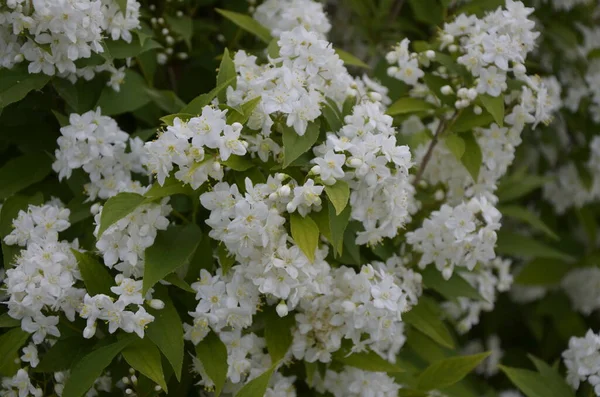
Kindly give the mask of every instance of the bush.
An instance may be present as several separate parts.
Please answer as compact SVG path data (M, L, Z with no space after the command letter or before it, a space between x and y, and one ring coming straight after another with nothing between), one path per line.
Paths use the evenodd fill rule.
M10 0L0 4L0 227L4 287L0 339L1 395L73 397L103 395L170 396L360 396L537 397L600 396L600 337L596 309L600 308L597 222L600 193L600 139L595 133L600 121L599 4L579 0L524 3L517 1L378 0L321 3L311 0L222 1L50 0Z

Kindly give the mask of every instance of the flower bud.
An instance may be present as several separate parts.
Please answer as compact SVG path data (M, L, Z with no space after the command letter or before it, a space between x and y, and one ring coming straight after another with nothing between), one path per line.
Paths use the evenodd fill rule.
M288 185L284 185L279 188L279 192L280 196L284 197L288 197L290 195L291 191L290 187Z
M455 45L453 44L448 47L449 52L453 53L457 51L458 51L458 47Z
M320 166L318 165L316 165L311 168L310 172L314 174L320 174L321 170Z
M151 307L156 310L160 310L164 308L165 304L162 300L156 299L152 299L149 304L150 306Z
M23 54L18 54L14 57L14 61L15 63L19 63L23 61L24 59L24 58Z
M156 392L160 392L162 389L160 385L156 385L154 388L154 389Z
M127 377L125 376L120 380L126 385L130 384L130 379Z
M294 212L296 208L291 202L286 205L286 210L290 213Z
M519 63L515 63L513 66L513 72L516 74L525 74L526 72L526 68L523 64Z
M452 88L448 85L444 85L440 90L443 95L449 95L453 92Z
M95 334L96 330L96 325L95 323L90 326L86 326L86 327L83 332L83 337L87 339L88 339L92 338Z
M279 197L278 196L276 193L273 193L269 194L268 198L271 200L275 200Z
M119 275L118 273L116 277L115 275L115 281L117 285L120 285L125 277L124 276L122 273L119 273Z
M476 105L475 107L474 105L473 111L476 115L480 115L482 113L482 109L481 107Z
M360 167L363 163L363 161L361 159L357 158L352 158L349 162L349 164L350 166L355 168Z
M276 307L276 311L277 313L280 317L284 317L287 316L288 312L288 308L286 303L282 300Z
M159 18L157 19L159 20L157 20L159 24L163 25L165 22L163 18L161 17Z
M454 36L450 35L451 34L447 34L443 36L442 37L442 41L449 44L450 43L454 42Z
M168 29L167 28L163 28L161 31L161 33L165 36L166 36L170 33Z
M375 92L370 92L369 95L370 99L372 99L374 101L380 101L382 100L382 96L379 93Z
M429 59L434 59L436 55L435 53L436 52L432 50L428 50L426 51L425 52L425 56Z
M476 89L474 88L469 88L467 92L467 98L472 101L473 100L477 98L478 93Z
M213 163L212 167L215 172L216 172L220 171L221 167L221 164L217 161Z
M184 13L183 15L183 12L180 10L176 12L176 16L180 18L183 17Z
M125 391L125 392L127 395L131 395L133 394L133 390L131 388L127 388Z
M342 307L347 313L354 312L356 309L356 304L353 302L349 300L344 300L346 301L342 302Z
M96 203L91 206L90 211L92 215L95 215L99 213L101 206L99 203Z

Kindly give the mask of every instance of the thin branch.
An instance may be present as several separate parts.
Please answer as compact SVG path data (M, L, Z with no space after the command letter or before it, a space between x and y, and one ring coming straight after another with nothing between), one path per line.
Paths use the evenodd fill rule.
M413 185L416 186L422 177L426 167L431 158L434 149L441 135L445 132L446 128L453 125L460 112L456 112L448 122L441 120L432 139L425 155L421 163L418 171L414 180Z
M391 22L392 22L399 16L405 1L406 0L400 0L396 2L390 13L389 20Z

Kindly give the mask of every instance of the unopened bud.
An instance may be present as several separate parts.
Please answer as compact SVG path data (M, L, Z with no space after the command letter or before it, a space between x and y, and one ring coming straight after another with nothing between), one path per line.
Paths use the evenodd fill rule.
M482 113L482 109L481 107L476 105L475 107L474 105L473 111L476 115L480 115Z
M316 165L312 167L310 171L314 174L320 174L321 170L321 169L319 165Z
M165 307L165 303L162 300L158 299L152 299L149 304L150 306L151 307L156 310L160 310L164 308Z
M435 53L436 52L432 50L428 50L426 51L425 52L425 56L429 59L434 59L436 55Z
M382 100L382 96L379 93L375 92L370 92L369 95L370 99L372 99L374 101L380 101Z
M451 87L448 85L444 85L440 90L443 95L449 95L453 92L452 87Z
M215 172L216 172L220 171L221 167L221 164L217 161L213 163L212 167Z
M280 196L284 197L288 197L290 195L291 191L290 187L288 185L284 185L279 188L279 192Z
M288 308L286 303L282 300L276 307L276 311L277 313L280 317L284 317L287 316L288 312Z

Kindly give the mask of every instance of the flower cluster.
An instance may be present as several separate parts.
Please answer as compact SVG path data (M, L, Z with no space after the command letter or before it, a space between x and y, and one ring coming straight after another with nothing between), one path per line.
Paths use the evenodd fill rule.
M354 397L369 396L396 397L401 386L395 383L393 378L382 372L370 372L350 367L346 367L342 372L336 372L328 369L323 380L318 379L317 389L321 392L327 392L331 393L336 397Z
M415 305L422 291L421 276L404 266L400 258L394 256L385 263L375 262L371 265L363 265L358 274L354 269L343 266L334 270L331 275L331 283L326 294L301 301L296 318L298 326L294 334L292 352L297 359L303 359L308 362L330 362L332 353L341 349L342 339L350 339L354 343L353 350L360 351L368 347L388 360L395 362L397 353L406 341L403 332L404 326L401 315Z
M584 337L572 337L569 342L569 348L562 353L565 366L567 367L567 382L575 389L579 389L581 382L588 381L594 388L594 392L598 397L600 394L600 337L591 330L589 330Z
M115 120L101 114L101 108L81 114L71 114L69 118L70 124L61 128L61 135L57 141L59 147L55 152L56 159L52 168L58 173L59 179L68 178L72 175L73 170L82 169L89 175L90 182L84 186L85 194L92 200L109 198L123 191L143 193L143 188L140 183L132 178L132 172L143 174L147 173L141 165L144 158L143 141L138 138L130 138L128 134L120 129ZM125 152L129 145L130 151Z
M308 31L314 32L318 34L320 38L324 39L331 28L331 25L321 3L310 0L268 0L257 6L255 10L253 17L264 26L268 28L274 36L278 37L284 32L289 31L298 26L302 26Z
M414 189L407 174L412 165L410 152L408 146L397 144L391 117L384 114L377 103L366 101L355 106L352 114L345 117L346 124L339 131L328 133L326 142L312 149L317 156L311 161L317 165L312 170L327 185L333 185L338 180L348 181L351 191L350 203L352 207L351 218L363 224L365 231L358 233L356 241L358 244L377 243L384 237L394 237L402 226L410 220L410 211L414 209L413 195Z
M500 227L501 213L484 198L473 198L467 202L453 207L443 204L439 211L432 212L431 217L425 220L422 227L406 234L407 241L418 252L422 253L419 263L419 267L424 268L433 262L446 280L452 276L455 266L460 266L472 271L479 262L486 263L495 258L494 248L497 237L496 232Z
M159 136L156 140L146 143L147 160L145 164L152 173L156 174L158 180L161 186L176 164L178 170L174 173L175 178L197 189L211 177L220 181L224 175L219 160L226 161L232 155L242 156L246 153L247 143L239 138L242 127L241 123L226 124L226 112L207 106L202 109L202 114L185 121L175 117L172 126L168 126Z
M598 286L600 286L600 269L596 267L583 267L576 268L569 272L561 281L561 286L570 298L573 309L586 315L590 315L595 310L600 309L600 295L598 292Z
M77 0L65 2L57 0L41 1L10 0L0 7L0 67L11 68L19 62L27 61L29 73L41 73L68 78L73 81L80 77L90 80L95 73L107 70L114 74L120 73L109 61L97 66L88 66L78 67L75 61L88 59L94 54L99 54L105 52L102 45L103 37L107 36L114 40L122 39L129 43L132 39L131 31L140 27L139 20L140 3L135 0L125 1L126 7L123 11L117 0Z
M25 247L16 258L14 267L7 269L5 282L9 299L7 303L10 317L20 320L22 329L34 335L32 339L35 344L43 343L48 335L56 337L61 336L57 326L59 321L58 312L62 312L70 321L74 321L85 293L84 289L75 287L75 283L81 278L75 257L71 250L78 245L58 240L58 233L67 229L71 225L68 221L70 211L59 206L48 204L41 206L29 206L27 212L21 211L13 223L14 230L3 239L6 244Z

